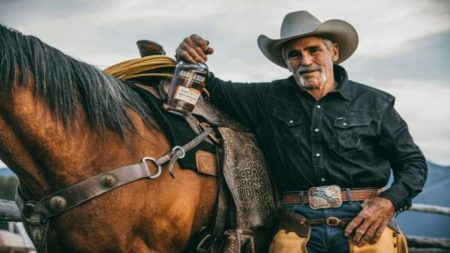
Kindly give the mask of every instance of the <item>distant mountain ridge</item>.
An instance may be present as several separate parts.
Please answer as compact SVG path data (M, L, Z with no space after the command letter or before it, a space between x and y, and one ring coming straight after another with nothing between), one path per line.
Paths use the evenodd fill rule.
M5 167L0 167L0 177L16 177L16 176L9 168Z
M405 234L409 235L433 237L441 237L450 238L450 216L419 212L407 211L399 214L397 220ZM422 204L434 205L446 207L450 208L450 199L448 195L448 189L450 189L450 166L443 166L428 162L428 176L424 187L421 193L413 199L413 203Z

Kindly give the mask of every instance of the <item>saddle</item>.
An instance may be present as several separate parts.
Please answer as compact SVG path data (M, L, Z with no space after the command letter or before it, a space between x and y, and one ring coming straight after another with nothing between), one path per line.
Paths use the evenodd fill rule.
M155 84L154 79L148 84L143 77L147 71L140 66L143 73L139 74L139 79L129 78L130 85L147 103L165 132L172 146L180 146L188 142L206 129L212 129L207 139L194 148L186 152L185 157L179 161L181 167L194 170L198 173L217 177L219 184L219 192L213 221L199 232L191 242L188 252L224 252L228 253L255 252L255 231L259 229L271 230L273 219L276 213L276 202L274 196L274 189L264 157L253 134L244 126L213 105L206 99L201 97L194 110L190 115L180 115L171 113L164 110L164 103L166 95L164 91L164 85L169 79L164 76ZM151 41L140 40L137 44L142 57L152 56L161 54L165 51L159 44Z

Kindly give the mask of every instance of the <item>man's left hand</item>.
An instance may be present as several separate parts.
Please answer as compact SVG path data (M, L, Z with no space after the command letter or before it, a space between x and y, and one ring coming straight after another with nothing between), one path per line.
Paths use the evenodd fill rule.
M383 232L386 227L390 222L394 214L395 210L393 205L391 201L385 198L381 197L377 197L372 199L366 199L363 204L363 208L359 214L348 224L345 230L345 235L349 236L353 234L352 239L354 244L361 247L368 243L373 244L377 242L380 238Z

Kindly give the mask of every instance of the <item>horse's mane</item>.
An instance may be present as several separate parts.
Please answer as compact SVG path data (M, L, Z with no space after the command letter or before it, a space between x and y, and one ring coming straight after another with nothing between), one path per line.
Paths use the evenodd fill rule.
M36 94L41 95L48 105L56 120L62 120L64 124L78 119L77 108L80 103L85 110L88 122L96 130L101 132L108 128L124 137L126 130L136 130L126 110L130 108L137 112L143 119L149 119L150 113L143 101L128 85L92 66L74 59L64 54L60 51L44 43L36 37L23 35L19 32L0 25L0 97L11 93L14 84L25 86L30 73L34 80ZM18 74L18 80L15 79Z

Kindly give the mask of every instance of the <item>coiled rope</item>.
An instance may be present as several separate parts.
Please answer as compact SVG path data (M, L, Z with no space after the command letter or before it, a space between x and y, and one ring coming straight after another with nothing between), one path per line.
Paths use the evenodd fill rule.
M133 78L144 77L165 77L170 78L174 75L172 74L176 64L175 60L167 56L163 55L151 55L149 56L143 57L129 60L118 63L107 68L103 71L119 79L124 80L128 80Z

